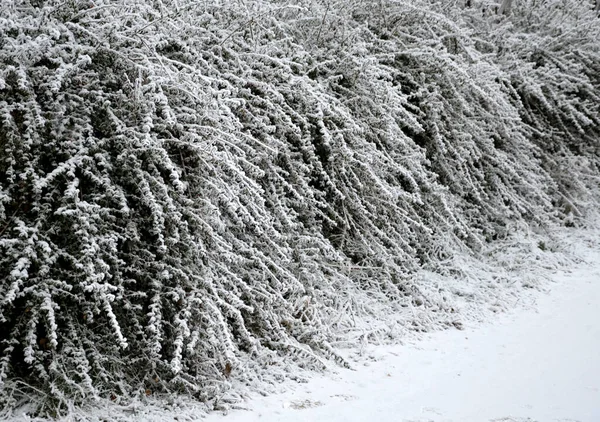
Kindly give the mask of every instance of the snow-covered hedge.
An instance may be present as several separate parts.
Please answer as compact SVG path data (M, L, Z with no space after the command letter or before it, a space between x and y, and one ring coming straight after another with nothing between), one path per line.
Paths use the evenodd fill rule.
M319 369L323 358L339 359L328 340L351 329L361 314L373 311L352 304L359 293L383 302L451 311L438 298L424 296L414 275L420 268L432 269L460 249L476 254L485 243L507 235L507 223L552 224L584 214L599 176L600 78L599 21L592 9L577 1L516 2L509 17L496 15L488 1L472 1L467 9L448 1L297 1L57 1L4 1L0 17L0 397L4 406L15 406L27 394L39 395L47 409L95 398L126 400L134 394L184 393L208 400L227 388L229 378L258 378L274 363L293 358L295 363Z

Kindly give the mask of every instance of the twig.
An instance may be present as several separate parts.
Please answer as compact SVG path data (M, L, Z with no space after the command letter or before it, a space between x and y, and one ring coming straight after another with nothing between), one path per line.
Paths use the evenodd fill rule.
M318 45L322 29L324 25L329 9L329 5L328 3L322 20L320 25L315 43L315 45Z
M8 228L12 222L17 213L20 209L22 204L23 204L23 201L21 201L18 205L16 209L0 232L0 235L1 237Z

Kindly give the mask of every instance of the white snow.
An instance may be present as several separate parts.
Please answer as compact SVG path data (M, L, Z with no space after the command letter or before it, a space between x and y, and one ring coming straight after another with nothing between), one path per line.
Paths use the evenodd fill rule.
M249 410L234 410L225 415L215 413L208 416L207 422L343 421L412 422L481 422L485 421L504 422L600 422L600 252L595 248L585 252L586 263L570 273L556 273L549 285L550 293L532 293L538 302L533 309L517 309L481 326L434 333L413 344L370 348L365 359L352 370L341 369L334 375L313 377L307 384L286 384L287 392L266 397L254 396L244 405Z

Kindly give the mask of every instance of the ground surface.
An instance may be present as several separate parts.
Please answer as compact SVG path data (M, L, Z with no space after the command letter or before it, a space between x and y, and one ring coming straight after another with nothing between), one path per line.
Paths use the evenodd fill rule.
M569 273L556 273L548 285L549 293L535 292L536 305L531 309L522 308L500 316L493 322L463 330L450 330L429 335L424 340L407 345L369 348L365 361L352 370L341 370L332 377L317 377L305 384L289 384L289 392L265 397L255 396L243 405L249 409L229 411L227 415L213 414L208 417L207 422L294 421L349 422L353 421L398 422L452 421L457 422L600 422L600 252L595 248L588 248L582 256L586 262Z

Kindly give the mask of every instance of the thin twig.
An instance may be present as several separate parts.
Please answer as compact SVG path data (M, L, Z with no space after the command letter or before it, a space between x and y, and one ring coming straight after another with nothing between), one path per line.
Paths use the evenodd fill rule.
M315 43L315 45L318 45L322 29L324 25L329 9L329 5L328 3L322 20L320 25Z
M17 208L9 219L8 221L0 232L0 235L1 237L8 228L12 222L17 213L20 209L20 208L23 203L23 201L22 201L18 204Z

